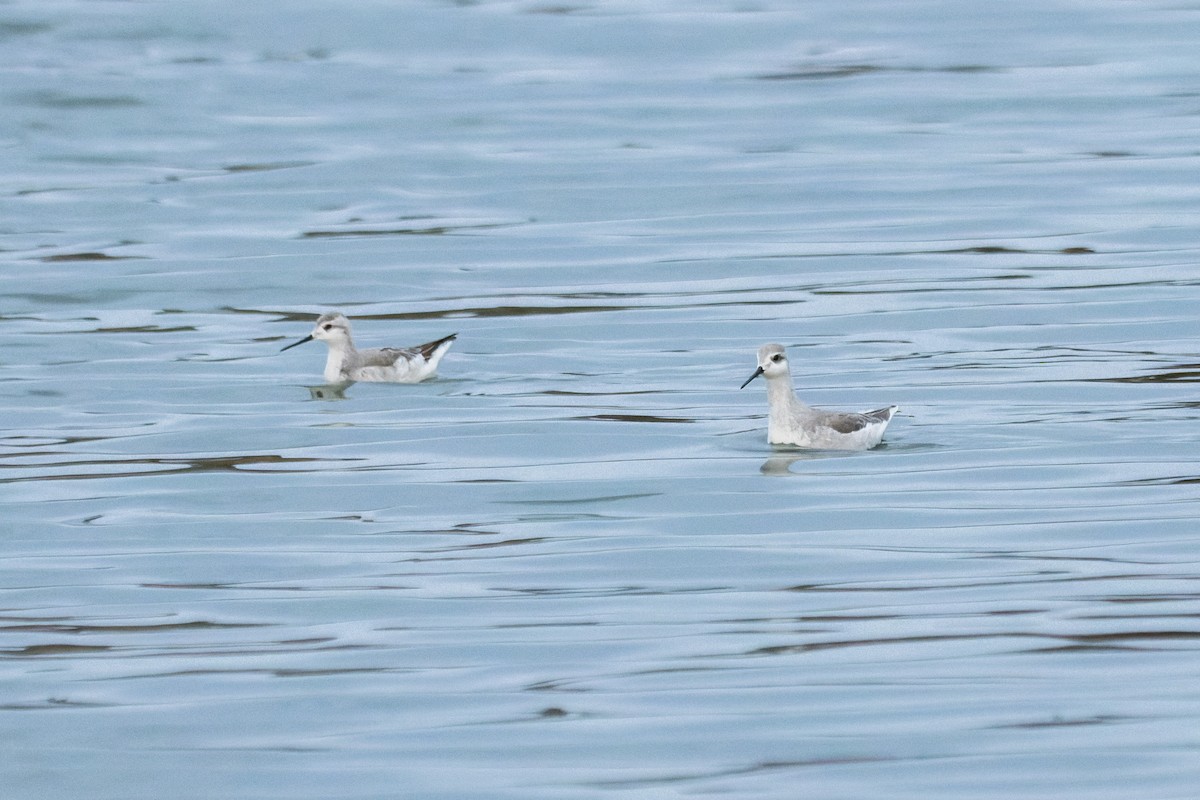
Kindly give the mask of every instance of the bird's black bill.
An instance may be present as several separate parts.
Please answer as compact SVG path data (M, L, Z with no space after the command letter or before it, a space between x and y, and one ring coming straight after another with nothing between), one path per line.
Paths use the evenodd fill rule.
M312 341L314 337L310 335L298 341L286 346L279 351L282 352L302 344Z
M760 365L756 370L739 388L739 389L743 388L760 375L763 374L763 369Z

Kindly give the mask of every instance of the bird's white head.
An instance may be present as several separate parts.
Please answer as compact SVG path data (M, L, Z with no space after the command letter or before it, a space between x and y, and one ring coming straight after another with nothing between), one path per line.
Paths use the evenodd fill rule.
M326 341L331 348L337 348L351 343L350 324L347 318L341 312L331 312L320 316L317 320L312 333L300 340L282 348L282 352L315 339Z
M755 372L738 388L743 388L760 375L769 380L770 379L788 375L789 371L785 349L783 345L771 342L760 347L758 351L758 366Z
M338 342L347 342L351 338L349 321L341 312L332 312L323 315L318 318L311 336L316 339L325 341L332 345Z

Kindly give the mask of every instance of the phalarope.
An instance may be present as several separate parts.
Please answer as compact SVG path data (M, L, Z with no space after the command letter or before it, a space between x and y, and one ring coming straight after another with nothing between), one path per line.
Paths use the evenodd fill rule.
M321 315L317 320L313 332L308 336L281 349L281 352L315 339L324 341L330 349L322 377L330 384L342 384L356 381L377 382L418 383L436 374L438 364L457 336L453 334L434 341L408 348L386 348L357 350L352 340L349 321L340 311Z
M867 450L879 444L887 426L898 409L895 405L864 413L828 411L812 408L801 401L795 396L784 346L778 344L766 344L758 349L758 369L738 388L743 388L761 374L767 383L769 413L768 440L769 444L785 444L806 448L844 450Z

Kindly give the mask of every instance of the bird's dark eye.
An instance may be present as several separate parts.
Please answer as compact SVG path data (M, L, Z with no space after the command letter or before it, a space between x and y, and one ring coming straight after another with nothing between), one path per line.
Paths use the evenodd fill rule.
M331 330L333 326L332 325L331 323L326 323L323 327L323 329L327 331Z
M776 354L771 357L771 360L776 363L777 363L783 360L783 354Z

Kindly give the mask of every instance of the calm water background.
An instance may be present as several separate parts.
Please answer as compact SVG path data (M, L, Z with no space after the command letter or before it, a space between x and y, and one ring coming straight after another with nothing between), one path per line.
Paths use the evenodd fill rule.
M0 780L5 798L1002 798L1193 798L1200 775L1200 355L1200 4L1192 2L578 2L25 2L0 4ZM763 341L787 343L803 398L844 409L902 405L883 448L860 455L807 454L767 447L762 385L739 390ZM335 401L316 400L324 347L277 352L331 307L352 316L361 345L406 345L460 332L438 380L416 386L354 385Z

